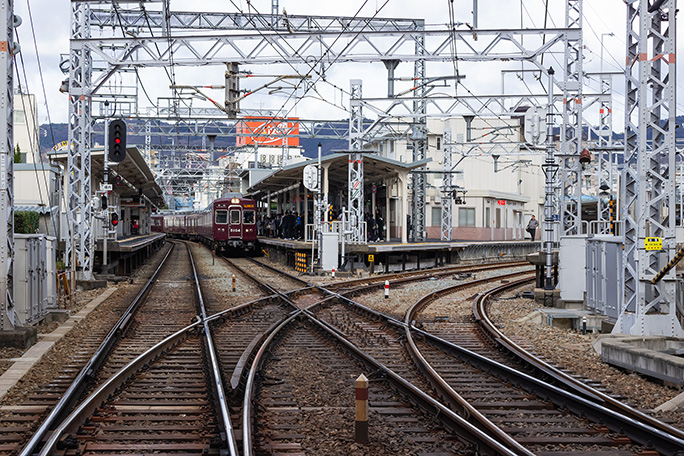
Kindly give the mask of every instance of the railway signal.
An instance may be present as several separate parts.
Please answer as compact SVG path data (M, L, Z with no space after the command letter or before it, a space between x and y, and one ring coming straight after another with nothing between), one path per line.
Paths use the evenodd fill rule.
M117 119L110 122L108 133L108 156L110 161L118 163L122 162L126 156L126 125L124 121L120 119Z
M118 214L116 213L112 213L111 216L111 223L112 227L117 227L118 225L119 220L118 219Z

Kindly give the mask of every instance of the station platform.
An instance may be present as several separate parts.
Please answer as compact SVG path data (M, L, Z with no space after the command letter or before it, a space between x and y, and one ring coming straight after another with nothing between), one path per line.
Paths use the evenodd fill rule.
M115 240L109 240L107 243L107 265L102 261L104 253L104 245L103 240L98 240L96 246L96 268L99 268L101 274L115 274L121 276L128 275L136 269L155 251L165 242L166 235L163 233L152 233L150 234L129 236Z
M483 262L525 260L526 256L539 250L541 243L527 240L513 240L509 241L430 241L403 243L399 242L372 242L365 244L345 244L345 258L339 261L341 271L349 270L353 272L357 269L367 269L373 272L389 272L429 268L449 264L470 264ZM261 248L269 258L292 267L297 266L297 253L301 259L306 257L306 264L310 265L312 250L312 242L264 237L259 237Z

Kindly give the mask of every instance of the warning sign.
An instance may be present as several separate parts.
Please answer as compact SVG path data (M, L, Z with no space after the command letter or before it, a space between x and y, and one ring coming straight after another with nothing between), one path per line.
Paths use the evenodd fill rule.
M368 256L368 261L372 263L373 261L374 263L374 255L370 254Z
M662 250L662 238L658 237L649 237L645 238L645 250L650 251L657 251Z

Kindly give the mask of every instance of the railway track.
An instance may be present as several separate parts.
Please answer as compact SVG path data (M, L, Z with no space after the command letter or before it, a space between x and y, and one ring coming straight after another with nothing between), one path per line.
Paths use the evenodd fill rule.
M265 296L211 315L205 309L200 286L196 283L189 288L200 298L196 310L178 311L179 323L158 321L145 328L143 324L132 332L143 336L130 353L109 357L97 389L82 401L66 421L61 420L40 454L211 454L239 454L238 442L243 454L341 454L339 448L353 444L353 429L348 425L353 414L353 379L363 372L371 379L371 430L375 430L372 454L410 454L418 448L426 454L603 454L607 455L656 454L649 445L654 439L652 426L641 422L631 427L619 423L619 412L595 405L602 398L588 390L557 380L552 386L533 377L549 378L548 370L536 368L528 361L512 361L491 345L475 349L472 335L466 338L473 352L424 331L438 329L427 315L440 298L460 288L470 294L490 287L491 277L458 284L453 290L436 291L432 298L407 310L404 322L363 306L348 298L376 288L385 282L376 278L336 285L336 290L311 285L297 277L279 278L279 271L249 260L231 261L231 267L252 278ZM673 445L682 442L671 436L652 444L662 454L675 454ZM392 282L396 285L409 287L412 280L438 280L434 274L421 272ZM444 278L473 273L462 267L438 272ZM509 281L528 272L518 270L495 279ZM159 320L160 308L148 312ZM181 320L198 315L192 325ZM466 319L454 319L449 321L464 326ZM607 425L593 425L584 416ZM616 431L624 428L631 439ZM28 446L22 454L35 454ZM185 304L192 300L177 294ZM666 428L655 431L666 435ZM481 275L497 273L492 269Z
M40 454L125 454L135 450L139 454L169 450L202 453L223 447L236 448L211 333L206 324L206 314L189 248L183 246L170 252L174 266L158 270L158 277L152 279L111 332L98 351L102 361L89 363L86 376L99 378L93 390L81 401L80 389L72 385L70 394L65 394L61 413L53 413L22 451L21 455ZM77 401L78 405L67 417L62 417Z
M39 424L52 414L52 420L57 420L64 415L66 409L73 405L61 400L65 395L84 390L93 380L88 371L103 360L103 341L113 333L112 327L124 328L126 324L121 317L131 306L131 302L123 301L106 312L97 312L98 324L88 325L88 334L76 345L68 348L71 353L70 360L67 364L59 366L51 379L33 390L17 405L3 407L0 430L0 454L17 454L34 434ZM165 260L170 253L170 248L164 253L163 258L153 274L153 280L160 271ZM144 298L144 285L134 298L133 303Z
M457 355L440 347L436 348L427 342L427 338L417 344L412 339L409 323L413 320L408 314L404 327L407 339L413 347L409 355L396 346L397 334L386 329L395 323L348 301L347 308L331 300L318 314L363 351L403 377L411 379L424 389L429 390L408 361L408 356L415 359L443 400L465 416L478 417L473 424L486 431L499 433L501 442L510 445L522 454L556 454L566 448L572 448L572 454L609 454L614 455L649 454L652 445L665 454L674 454L681 442L676 436L666 437L655 444L659 430L643 422L629 430L631 436L641 445L615 430L628 429L632 417L622 417L603 410L597 411L592 404L568 405L570 401L582 402L584 397L572 397L570 393L561 394L562 399L556 398L557 406L548 398L556 393L538 385L512 389L511 383L525 383L528 376L502 375L499 367L484 366L467 358L458 368L451 367ZM521 360L513 362L502 356L492 344L482 345L475 349L515 367L508 370L521 369ZM456 330L458 342L474 347L477 332ZM585 414L598 423L609 422L613 432L607 427L584 419ZM571 391L576 390L570 381L557 383ZM583 396L598 399L588 386ZM446 292L434 292L435 297L464 287L459 285ZM456 394L465 386L469 392L465 396ZM483 387L474 392L472 386L482 382ZM495 430L492 421L506 424ZM537 374L546 372L523 366ZM364 318L357 318L357 314L367 313ZM421 353L421 349L427 354L428 360ZM439 375L446 365L447 371Z
M442 301L459 287L454 287L430 294L419 301L407 311L405 321L407 338L416 358L424 365L436 382L457 393L463 412L482 422L479 427L497 432L495 425L522 446L538 455L559 454L559 448L567 448L568 454L675 454L684 448L684 441L682 432L630 408L604 393L586 385L535 358L502 334L487 318L486 306L493 295L526 282L522 280L496 287L478 296L473 303L462 307L471 309L460 313L461 318L449 323L429 321L432 317L421 320L420 313L444 304ZM454 358L446 364L443 360L444 353L449 353ZM425 331L415 329L416 324L421 325Z

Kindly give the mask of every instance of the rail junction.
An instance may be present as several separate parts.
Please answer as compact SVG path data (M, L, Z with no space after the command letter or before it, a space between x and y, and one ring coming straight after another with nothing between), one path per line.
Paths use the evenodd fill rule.
M282 0L271 0L268 12L255 2L233 3L224 11L181 11L172 0L71 0L69 46L61 58L68 136L41 157L34 97L19 79L21 20L12 0L0 5L0 68L5 69L0 98L0 208L0 454L82 456L208 454L237 456L370 455L527 455L684 456L684 382L684 280L677 264L684 255L684 172L677 107L676 0L624 0L624 59L615 60L604 40L616 33L596 34L588 0L564 0L537 15L520 1L519 24L501 29L481 0L462 5L425 6L425 18L382 17L390 1L343 16L326 6L327 15L287 13ZM30 153L20 153L17 125L27 125ZM624 112L623 133L615 130L613 109ZM604 71L604 51L617 63Z

